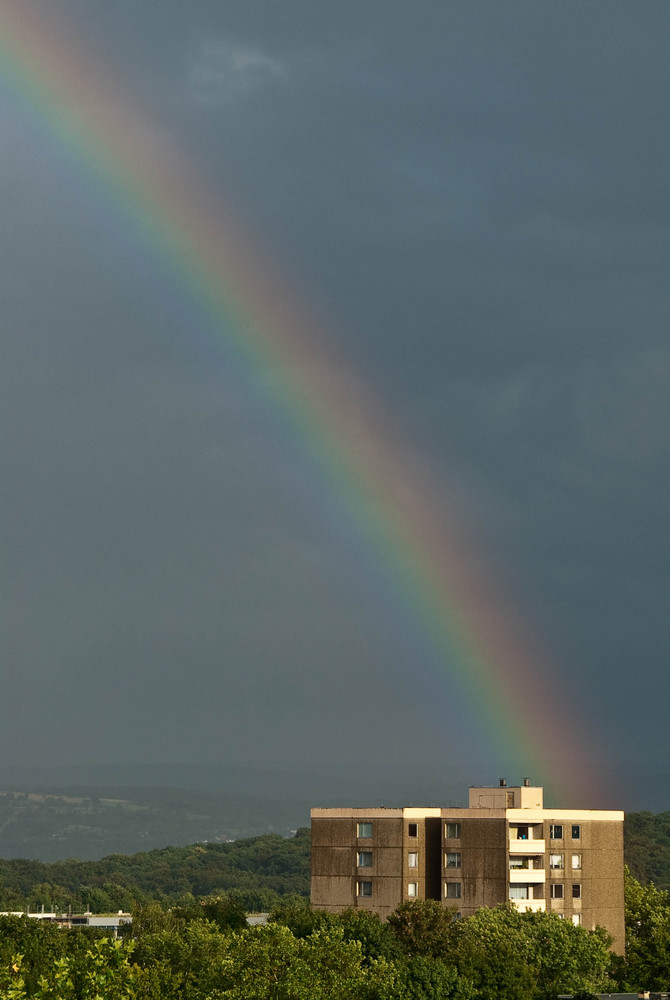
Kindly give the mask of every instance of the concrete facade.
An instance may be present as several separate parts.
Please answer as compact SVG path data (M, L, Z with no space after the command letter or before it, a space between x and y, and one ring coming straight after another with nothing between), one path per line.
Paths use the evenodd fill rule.
M624 952L623 854L623 811L544 809L542 788L525 785L510 787L502 784L493 788L471 787L468 808L312 809L312 868L311 897L313 906L333 911L349 907L366 908L385 918L406 899L435 899L455 907L460 916L469 916L479 908L510 901L520 910L549 911L590 929L603 925L614 938L614 950Z

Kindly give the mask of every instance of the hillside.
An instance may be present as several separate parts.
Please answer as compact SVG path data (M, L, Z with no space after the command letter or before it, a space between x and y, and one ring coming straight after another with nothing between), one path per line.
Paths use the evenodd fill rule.
M276 894L309 892L309 832L301 831L297 838L290 835L308 819L308 804L265 799L201 789L141 788L81 788L58 791L0 792L0 860L0 908L22 908L28 898L32 905L90 905L92 909L127 908L135 900L166 897L174 900L185 893L200 896L220 890L255 894L265 893L268 906ZM659 888L670 889L670 812L628 814L624 825L625 859L635 877L643 883L653 881Z
M0 909L21 909L27 902L31 908L84 909L100 912L131 908L134 903L155 899L178 903L187 895L198 897L234 890L249 909L263 909L273 905L279 896L289 893L308 895L309 888L310 830L302 828L291 839L272 834L230 843L192 845L188 847L174 847L126 856L115 854L98 861L73 860L50 863L24 860L0 860Z
M166 902L178 902L188 896L198 897L225 892L238 896L250 910L270 908L281 894L309 894L310 830L303 827L288 839L275 833L230 842L204 843L170 847L126 855L115 853L100 860L70 860L47 863L33 860L0 860L0 909L21 909L28 903L31 908L89 908L95 912L131 908L134 903L158 898ZM627 817L625 827L626 859L635 877L644 882L652 878L660 888L670 888L670 814L635 813Z
M249 796L212 791L165 788L75 788L60 790L0 791L0 858L25 857L53 861L76 857L81 860L95 860L110 854L129 854L169 846L181 846L198 842L222 842L274 832L288 836L309 819L308 804L253 798Z
M634 876L642 883L652 882L659 888L670 890L670 812L655 814L648 812L639 812L627 815L624 826L625 858Z

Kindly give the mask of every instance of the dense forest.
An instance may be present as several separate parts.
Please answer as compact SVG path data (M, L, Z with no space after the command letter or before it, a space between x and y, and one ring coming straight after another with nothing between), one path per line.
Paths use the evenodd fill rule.
M27 860L0 860L0 910L18 910L28 906L32 912L43 906L48 910L89 909L93 912L114 912L120 909L129 910L136 904L156 899L166 904L181 902L185 896L200 897L234 890L234 895L248 910L267 911L286 893L307 896L309 892L310 832L304 827L289 839L273 834L228 843L196 845L155 850L130 856L112 855L95 862L74 860L49 863Z
M624 829L625 859L632 873L643 883L653 882L658 888L670 890L670 812L655 814L648 812L629 813L625 818Z

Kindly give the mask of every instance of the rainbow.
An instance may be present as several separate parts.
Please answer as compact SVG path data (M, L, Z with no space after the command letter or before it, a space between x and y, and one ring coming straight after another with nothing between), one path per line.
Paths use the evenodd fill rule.
M145 113L89 45L77 40L75 30L33 0L0 0L0 75L31 122L84 171L132 232L133 238L176 285L194 313L206 315L216 334L253 371L272 370L271 403L310 462L313 472L346 513L349 526L365 546L437 665L434 686L442 691L455 687L470 708L473 738L488 748L492 769L502 760L520 776L530 772L568 805L590 804L601 793L592 750L549 684L551 670L504 602L454 507L410 457L390 419L334 348L334 339L291 290L275 266L260 254L230 209L203 179L196 166ZM583 762L578 770L566 775L562 763L567 748Z

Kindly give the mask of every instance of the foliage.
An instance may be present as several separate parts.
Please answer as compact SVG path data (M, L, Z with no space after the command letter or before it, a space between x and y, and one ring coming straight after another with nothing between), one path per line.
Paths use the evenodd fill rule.
M658 889L652 884L644 886L637 881L626 867L625 881L626 961L619 965L619 976L621 984L631 989L665 990L670 982L670 902L667 891Z
M398 959L401 953L397 938L388 922L382 922L378 914L362 909L349 908L338 914L338 921L342 927L345 940L356 941L360 943L365 961L370 962L380 958L392 961Z
M370 962L379 958L393 959L399 956L400 950L397 940L389 924L382 922L378 914L362 909L348 908L337 914L332 914L322 910L312 908L306 900L293 900L282 903L272 911L269 922L288 927L293 935L298 938L307 938L318 930L323 930L335 926L341 926L345 941L356 941L360 943L365 962Z
M624 824L624 850L625 860L633 876L643 884L653 882L659 889L670 889L670 812L655 814L649 812L627 813Z
M477 995L473 984L465 977L460 975L454 966L434 957L419 956L396 963L398 978L389 1000L473 1000Z
M14 956L11 964L0 972L0 983L3 998L14 1000L95 1000L134 1000L136 994L133 988L133 970L128 959L133 949L132 942L124 943L103 938L94 942L76 959L71 955L65 954L45 964L39 975L36 987L31 989L22 975L23 956Z
M500 999L508 1000L553 997L559 991L609 989L613 984L609 976L611 938L601 929L590 932L550 914L520 913L511 906L483 909L467 920L457 921L454 911L434 900L404 902L383 924L376 915L363 910L346 910L336 915L312 910L304 906L280 906L271 919L290 929L296 937L309 938L329 928L340 926L346 938L360 941L365 961L381 958L395 966L397 977L391 996L394 1000L417 1000L424 997Z
M191 920L208 920L212 922L221 930L228 929L241 930L247 926L246 915L246 910L240 902L229 897L219 895L194 901L187 906L183 905L175 908L171 911L175 919L187 922Z
M110 858L103 876L125 886L127 861L137 865L143 878L173 879L177 856L202 869L197 879L190 873L170 908L167 894L155 901L145 899L135 908L133 923L118 941L109 941L102 931L83 929L68 931L48 922L20 917L0 917L0 997L8 1000L275 1000L453 1000L552 1000L560 992L586 997L614 989L611 973L622 989L665 989L670 981L670 900L666 892L626 874L626 959L609 954L611 940L602 928L592 932L548 913L521 913L510 905L480 910L473 916L458 921L454 911L433 900L404 902L386 922L367 909L352 908L336 914L312 909L305 897L288 894L278 899L267 927L246 926L243 890L227 890L196 894L187 888L207 884L211 853L204 849L149 853L134 859ZM236 855L233 845L216 845L215 860L222 855L229 870L250 871L257 862L268 876L300 863L300 853L308 849L307 833L277 846L271 837L241 844ZM41 893L54 883L40 883ZM31 865L24 862L24 877Z
M228 1000L374 1000L388 995L396 979L393 966L380 959L365 965L359 942L345 940L342 927L323 928L304 938L296 938L287 927L278 924L249 929L245 934L233 936L229 952L228 980L221 995Z
M425 956L439 957L450 951L453 947L456 912L454 908L444 906L436 900L416 900L403 902L389 917L388 922L402 951L410 957Z
M493 909L483 908L459 925L454 957L459 972L474 982L481 1000L524 1000L528 997L551 998L558 992L569 993L581 991L606 992L614 985L609 976L611 939L601 927L592 932L547 913L520 912L507 904Z
M63 934L61 928L51 923L24 917L0 917L0 968L7 968L12 966L17 955L22 955L22 975L30 989L35 988L41 971L53 963L66 958L80 965L84 955L96 941L104 937L104 931L83 929L81 933L73 934Z
M313 910L296 899L279 906L267 926L234 928L238 912L228 899L214 897L167 911L156 904L143 905L136 913L131 936L115 941L81 930L67 931L41 921L13 917L0 919L0 996L9 1000L238 1000L515 1000L546 1000L560 992L608 989L608 937L602 930L591 933L548 914L522 914L508 906L485 910L459 922L436 901L404 903L386 924L367 910L351 909L335 915Z
M281 902L271 911L269 921L289 928L293 935L298 938L306 938L317 930L327 926L331 926L338 918L324 910L313 909L307 899L290 898Z
M112 855L97 862L72 860L47 864L29 860L0 861L0 909L38 911L42 905L48 910L90 910L95 913L132 909L134 905L157 900L169 905L192 902L194 897L227 897L245 910L268 911L286 894L307 896L309 888L310 830L301 828L292 839L273 834L222 844L203 844L152 851L131 856Z

